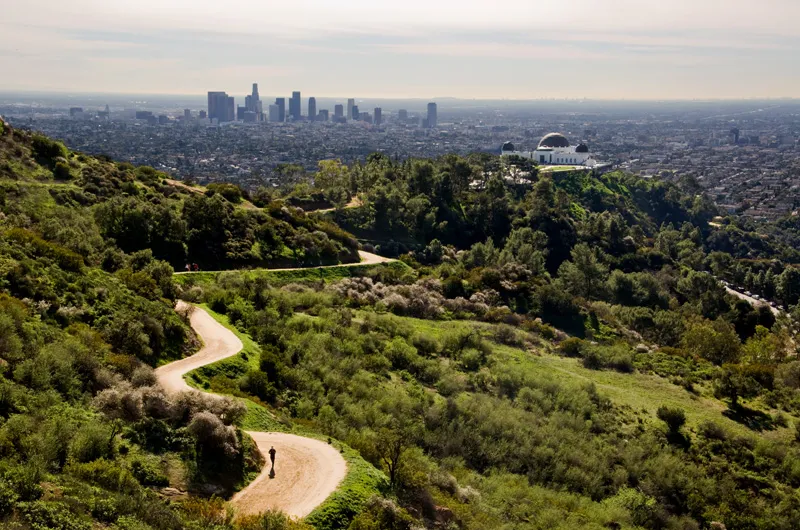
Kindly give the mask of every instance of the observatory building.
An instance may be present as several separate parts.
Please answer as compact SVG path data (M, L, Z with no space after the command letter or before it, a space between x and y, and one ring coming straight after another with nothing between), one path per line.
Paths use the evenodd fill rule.
M505 142L501 149L501 155L509 156L514 155L533 160L541 165L569 165L593 167L598 164L592 157L586 144L580 144L573 147L565 136L559 133L551 133L544 136L539 143L535 151L518 151L512 142Z

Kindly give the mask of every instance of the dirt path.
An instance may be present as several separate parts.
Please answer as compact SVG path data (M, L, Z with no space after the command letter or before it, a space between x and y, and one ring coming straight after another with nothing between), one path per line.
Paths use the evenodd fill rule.
M347 209L356 208L362 206L363 204L361 200L358 196L354 196L347 204L343 206L343 209ZM307 214L314 213L325 213L332 212L336 210L335 206L334 208L328 208L316 210L310 210L306 212Z
M278 272L302 270L308 270L339 267L350 267L364 265L371 265L398 261L392 258L388 258L364 251L358 250L361 261L357 262L332 265L325 265L309 267L282 268L270 269L255 269L265 271ZM184 271L180 272L175 272L174 274L184 275L185 274L194 274L194 272L189 272ZM224 271L204 271L199 271L197 272L204 273L212 272L210 273L226 272Z
M320 504L335 490L346 475L347 466L341 454L333 447L321 441L285 433L269 432L247 432L255 441L267 464L260 475L243 490L236 494L231 501L240 515L259 513L267 509L278 509L294 517L304 517ZM197 354L161 367L156 370L157 379L169 394L191 389L182 377L192 370L237 354L244 346L235 334L214 320L205 310L195 307L190 317L191 325L205 344ZM276 451L274 477L270 479L269 451L272 446ZM189 305L179 300L177 310L186 309Z

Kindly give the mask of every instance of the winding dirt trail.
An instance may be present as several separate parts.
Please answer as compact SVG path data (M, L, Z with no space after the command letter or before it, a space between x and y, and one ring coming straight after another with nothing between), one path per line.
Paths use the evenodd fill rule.
M347 468L345 460L335 448L321 441L285 433L271 432L247 432L254 440L267 463L259 476L244 489L236 494L231 501L239 515L256 514L268 509L280 510L293 517L304 517L325 500L338 486L345 476ZM201 308L195 307L190 316L191 325L205 343L202 349L194 355L158 368L155 375L168 394L192 390L182 377L192 370L237 354L244 346L235 334L220 324ZM269 477L271 470L269 452L271 447L275 447L276 453L273 479ZM179 300L176 309L183 310L190 306Z
M342 267L352 267L366 265L370 265L393 262L398 260L392 258L388 258L364 251L358 250L360 261L358 262L330 265L325 265L306 267L255 269L272 272L277 272L320 269ZM173 273L177 275L188 275L195 274L195 272L180 271ZM204 270L197 272L204 273L216 273L225 271L210 271Z

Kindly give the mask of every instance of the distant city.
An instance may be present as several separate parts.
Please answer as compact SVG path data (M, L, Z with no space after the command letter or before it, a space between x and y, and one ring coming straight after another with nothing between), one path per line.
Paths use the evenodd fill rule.
M468 153L513 154L526 156L541 164L606 164L644 177L676 180L688 175L695 178L721 207L758 219L774 219L800 210L800 100L691 101L656 102L571 100L489 101L440 98L406 100L312 97L303 99L299 90L288 97L262 97L254 83L240 106L229 93L211 91L205 96L153 96L26 94L0 94L0 113L14 125L39 130L62 140L71 148L153 167L197 182L231 181L248 188L282 184L280 166L290 164L311 173L321 160L337 158L348 164L364 161L368 155L377 151L397 160ZM542 144L542 140L551 132L559 135Z
M268 105L266 114L264 110L263 102L260 98L257 83L253 83L251 94L245 97L245 106L236 106L234 97L224 92L208 91L208 110L199 112L198 119L206 120L215 125L233 122L254 123L266 121L274 123L307 121L312 122L327 122L331 120L330 109L317 109L317 102L315 97L308 98L306 115L302 114L302 99L300 91L294 91L289 99L288 115L286 111L286 98L278 97L273 104ZM354 98L348 98L346 113L343 104L334 104L333 123L345 123L349 121L359 121L380 127L383 122L382 107L375 107L372 114L359 108ZM432 102L427 104L427 116L420 119L413 117L412 122L424 128L435 128L437 124L437 104ZM407 109L400 109L397 114L397 120L402 123L410 123ZM178 118L187 121L192 119L191 109L185 109L183 116ZM154 121L156 116L146 115L144 110L140 117ZM162 115L157 118L163 121L170 118Z

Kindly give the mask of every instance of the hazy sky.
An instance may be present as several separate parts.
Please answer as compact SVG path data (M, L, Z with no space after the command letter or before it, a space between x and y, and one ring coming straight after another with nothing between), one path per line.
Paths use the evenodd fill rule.
M0 0L0 90L46 90L94 92L199 94L209 90L224 90L237 95L248 92L251 82L258 82L262 94L284 94L300 89L304 96L516 98L691 98L800 97L800 0L177 0Z

